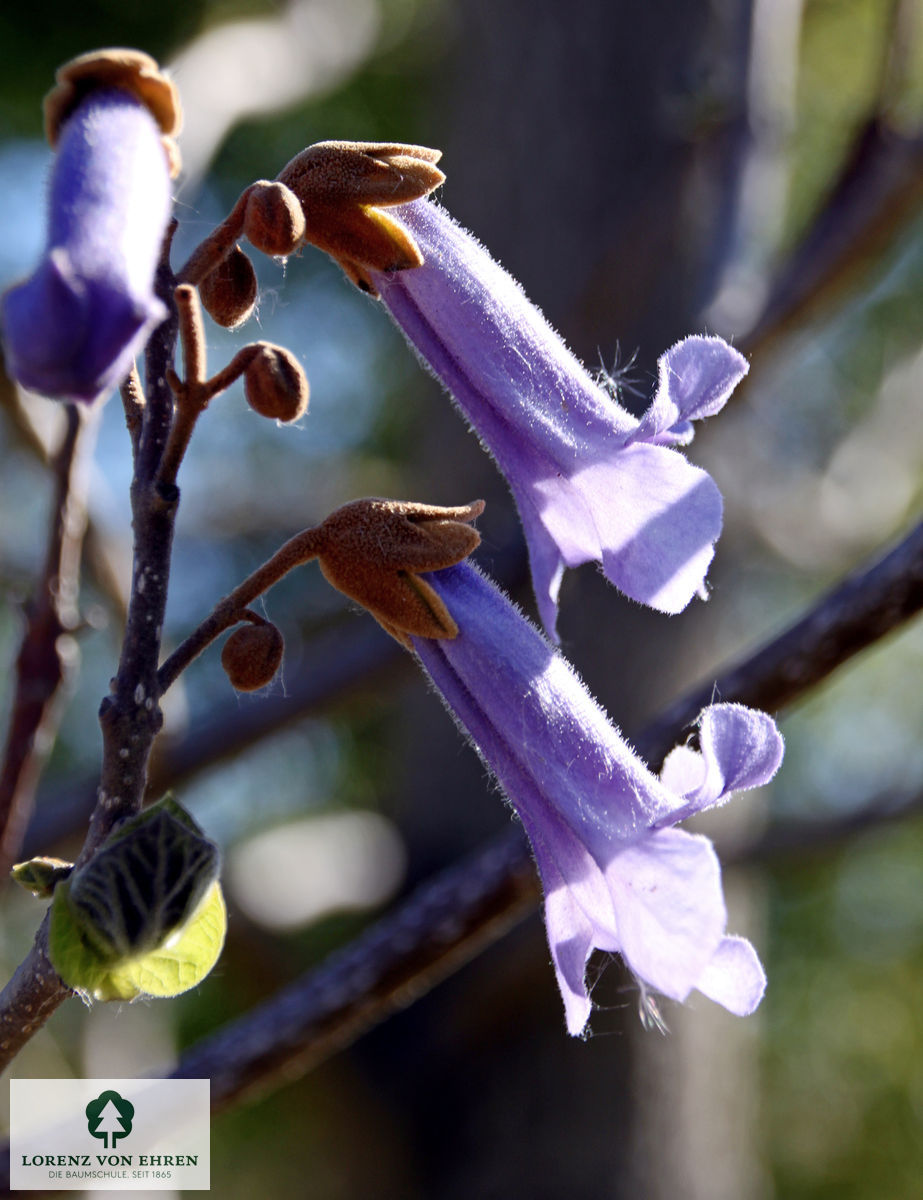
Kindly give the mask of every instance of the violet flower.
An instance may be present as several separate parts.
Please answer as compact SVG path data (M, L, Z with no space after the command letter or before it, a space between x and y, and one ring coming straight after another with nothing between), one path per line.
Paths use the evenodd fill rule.
M506 793L530 838L544 888L546 928L570 1034L581 1034L592 1011L584 971L593 948L620 953L642 987L682 1002L696 988L737 1015L752 1013L762 997L766 980L753 947L742 938L728 936L719 865L710 840L671 827L681 819L726 800L732 792L759 786L772 778L782 758L782 740L770 716L735 704L715 704L704 710L698 725L700 752L684 746L671 753L658 780L634 754L571 668L518 610L468 562L423 576L445 604L460 630L454 639L412 638L422 664Z
M91 401L120 384L153 329L166 317L166 308L154 293L154 276L172 204L169 165L157 123L144 103L124 89L106 87L90 92L67 119L61 131L49 190L47 246L42 260L32 277L5 293L0 314L7 369L22 385L48 396L68 400Z
M539 612L546 629L554 637L557 599L564 568L599 560L606 577L628 596L667 613L680 612L701 588L722 523L722 499L711 477L669 447L691 440L691 421L719 411L749 367L742 356L717 337L691 337L677 344L659 360L659 383L653 402L639 422L590 376L508 274L437 203L421 200L388 210L410 233L422 252L424 265L408 270L370 273L383 303L423 361L443 383L508 480L525 530Z

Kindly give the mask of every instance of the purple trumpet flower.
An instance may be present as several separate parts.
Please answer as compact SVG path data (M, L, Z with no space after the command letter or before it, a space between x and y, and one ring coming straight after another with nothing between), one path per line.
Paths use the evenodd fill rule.
M710 840L671 827L693 813L723 802L735 791L759 786L772 778L782 758L783 742L770 716L735 704L716 704L702 711L698 729L700 751L682 746L669 755L660 779L654 776L628 746L569 665L505 597L468 562L422 576L448 608L460 631L453 639L411 639L422 664L504 790L530 838L543 884L547 933L570 1034L580 1035L592 1011L584 973L593 948L620 953L642 986L682 1002L695 988L740 1016L752 1012L761 1001L766 979L753 947L743 938L728 936L719 864Z
M67 118L60 135L50 187L46 252L33 276L4 294L0 316L7 369L21 384L44 395L67 400L91 401L121 384L152 330L168 315L165 305L154 294L154 276L172 204L169 167L159 127L145 104L122 88L104 87L91 92Z
M420 200L388 210L411 234L423 255L423 265L409 270L369 272L384 304L419 356L445 386L506 477L518 507L527 538L538 609L545 628L555 637L557 599L564 568L598 560L607 578L630 597L667 613L680 612L701 588L722 523L722 498L710 476L669 447L692 440L692 421L719 411L749 367L742 356L717 337L689 337L660 357L658 389L648 410L638 421L589 375L514 281L448 213L432 201Z

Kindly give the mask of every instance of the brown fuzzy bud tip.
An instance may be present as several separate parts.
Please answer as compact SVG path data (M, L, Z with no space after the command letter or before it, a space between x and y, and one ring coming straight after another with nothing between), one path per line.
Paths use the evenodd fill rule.
M269 343L259 343L259 349L244 373L245 396L250 407L262 416L284 422L291 422L302 416L307 409L309 398L309 384L303 368L289 350Z
M444 175L435 165L442 152L412 145L329 141L310 146L290 161L277 178L293 192L303 207L306 224L304 238L332 256L356 285L373 295L377 294L368 272L409 269L423 264L422 254L411 235L381 209L420 199L444 182Z
M409 648L411 635L435 638L454 638L459 631L445 604L420 573L439 570L461 561L476 548L481 539L470 523L484 510L483 500L454 508L378 499L363 499L351 503L334 512L318 527L319 561L323 574L333 586L369 610L390 634Z
M283 184L278 182L258 181L251 189L244 220L244 232L253 246L265 254L275 257L287 257L303 242L305 230L305 220L303 211L297 197Z
M284 650L284 642L280 630L270 622L249 624L236 629L226 641L221 654L221 664L233 688L241 692L251 692L267 686L273 679L281 664Z
M208 274L199 286L200 298L205 309L216 323L226 328L233 329L243 324L251 315L255 306L258 288L256 275L251 261L239 246L235 246L213 271Z
M84 54L65 63L56 71L56 86L46 95L43 107L46 136L51 146L56 146L62 124L87 95L99 87L120 88L131 93L148 108L161 130L172 177L176 177L180 169L179 152L174 139L182 127L182 111L177 87L162 71L155 60L143 52L125 48L109 48Z

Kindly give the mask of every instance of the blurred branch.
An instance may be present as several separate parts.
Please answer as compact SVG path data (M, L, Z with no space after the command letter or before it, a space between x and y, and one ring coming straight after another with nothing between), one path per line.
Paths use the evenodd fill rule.
M292 1079L357 1039L362 1033L392 1013L406 1007L509 930L535 906L540 892L527 843L518 827L418 888L407 901L314 971L309 972L244 1017L229 1024L185 1054L173 1075L180 1077L209 1077L213 1109L220 1110L245 1096L273 1089L281 1075Z
M923 787L898 793L888 792L875 796L860 806L825 818L791 819L774 823L759 835L738 845L719 844L721 860L727 865L773 864L780 861L797 864L805 859L819 856L826 857L869 830L902 821L923 813Z
M349 630L330 633L319 643L313 643L309 660L299 677L287 680L285 693L261 697L260 703L242 705L237 696L215 711L190 734L162 738L155 744L147 790L154 797L189 780L206 769L232 759L255 744L310 715L327 711L361 692L373 690L394 677L395 670L412 670L409 658L392 639L367 623L352 622ZM64 793L40 798L39 809L26 836L27 853L45 852L57 842L83 827L96 801L96 777L72 782Z
M923 608L923 521L879 559L863 565L825 595L800 619L750 656L724 670L715 681L708 681L669 707L637 740L638 752L651 764L661 762L679 737L692 726L702 708L716 700L731 700L775 712L801 697L854 655L893 632Z
M351 1042L372 1025L421 996L452 971L495 940L533 907L540 895L527 840L517 827L423 886L349 946L246 1015L227 1025L182 1056L176 1076L212 1078L212 1103L218 1109L301 1073ZM855 574L825 596L793 627L718 678L719 697L772 710L798 699L849 658L898 627L923 607L923 523L879 561ZM713 696L713 684L690 693L644 733L637 743L650 762L656 765Z
M871 116L856 136L852 150L812 226L776 275L765 304L755 325L742 336L742 348L750 355L761 353L773 342L807 320L859 280L884 255L910 221L918 215L923 194L923 136L907 137L890 126L879 114Z
M0 775L0 887L5 882L13 863L19 855L38 780L56 734L63 699L77 663L76 644L65 636L77 628L77 598L83 537L86 527L87 460L92 450L100 411L68 404L63 439L52 464L55 483L45 560L35 595L27 609L27 620L16 662L16 682Z
M182 1078L210 1078L213 1110L217 1112L271 1091L282 1082L298 1077L353 1042L375 1024L412 1003L507 932L537 905L541 892L523 831L516 826L417 889L403 904L348 945L249 1014L229 1024L185 1053L173 1075ZM905 794L877 796L859 809L824 820L783 822L730 851L719 847L726 865L748 865L829 853L869 829L913 815L923 810L923 790Z
M756 9L749 110L751 143L740 174L737 217L726 222L732 254L721 282L705 313L705 321L736 341L749 356L758 355L805 322L840 302L860 285L916 217L923 188L923 130L909 129L901 108L913 86L910 77L921 33L918 0L891 0L881 14L884 37L874 93L840 165L800 240L779 261L767 282L765 269L753 267L765 257L760 245L778 240L790 171L785 148L794 128L797 63L802 6L761 0Z
M49 466L53 457L54 438L62 435L43 428L37 418L41 410L35 405L24 403L16 386L6 373L0 352L0 409L5 415L11 433L32 458L45 466ZM84 569L89 572L95 585L107 600L110 610L123 622L126 610L126 599L119 582L111 569L105 538L95 524L91 514L87 514L83 550ZM55 432L58 428L58 422L52 422ZM63 412L63 406L55 406Z

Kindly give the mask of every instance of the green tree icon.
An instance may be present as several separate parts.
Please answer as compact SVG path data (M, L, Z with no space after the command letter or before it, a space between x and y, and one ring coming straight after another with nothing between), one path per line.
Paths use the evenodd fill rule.
M132 1121L134 1114L134 1106L113 1090L106 1090L85 1106L89 1133L96 1138L103 1138L105 1149L114 1149L117 1139L126 1137L132 1130Z

